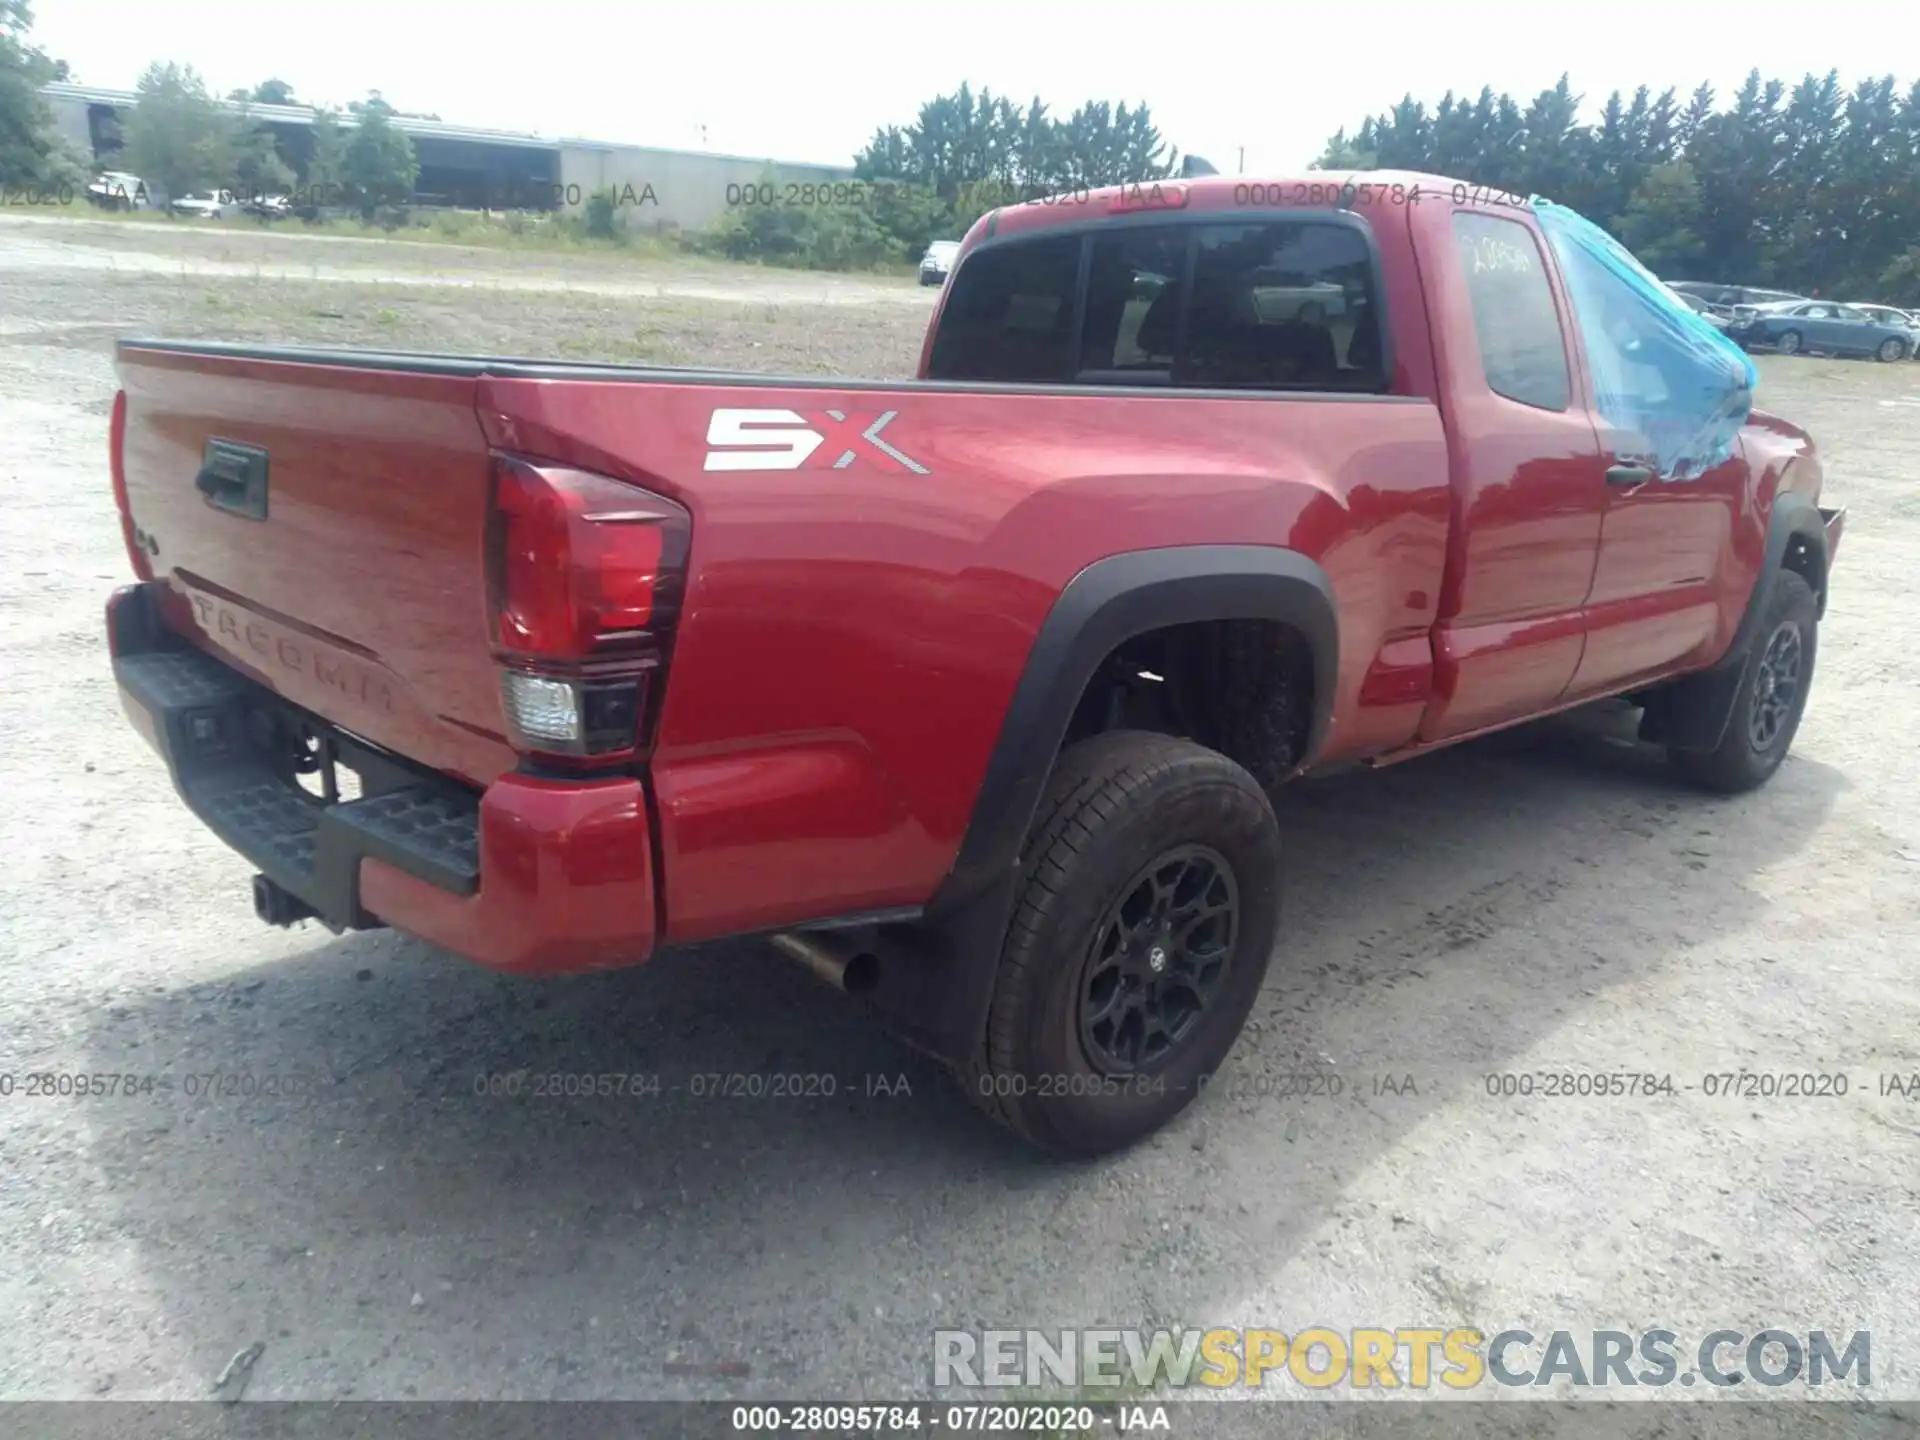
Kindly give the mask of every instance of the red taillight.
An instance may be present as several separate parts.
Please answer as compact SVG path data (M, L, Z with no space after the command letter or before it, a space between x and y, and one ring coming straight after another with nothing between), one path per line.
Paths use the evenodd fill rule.
M125 470L125 433L127 417L127 394L122 390L116 393L111 412L109 445L112 491L122 530L125 545L132 569L141 581L152 580L153 574L149 554L133 519Z
M522 749L596 763L623 760L639 748L655 671L662 662L683 586L691 520L687 510L671 500L603 475L501 455L495 457L494 515L490 557L493 639L502 662L502 707Z
M496 457L495 509L498 516L494 639L502 650L537 660L583 661L649 643L671 619L677 603L690 525L688 513L674 502L610 478L566 467L538 465L509 457Z

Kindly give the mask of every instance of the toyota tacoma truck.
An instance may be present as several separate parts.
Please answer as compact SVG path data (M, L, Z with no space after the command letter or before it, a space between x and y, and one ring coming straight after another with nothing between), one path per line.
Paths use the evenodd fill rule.
M1594 376L1601 326L1583 321L1539 218L1526 204L1434 176L1377 173L1252 183L1223 177L1130 186L992 212L972 227L932 320L915 380L867 381L151 340L120 342L110 436L112 488L136 580L108 601L111 660L128 716L161 756L186 807L252 864L258 916L346 930L390 926L497 970L542 977L637 964L666 947L755 935L868 1002L904 1038L948 1063L981 1108L1046 1150L1089 1155L1131 1143L1176 1115L1229 1053L1269 969L1286 861L1270 795L1291 778L1336 767L1386 765L1603 697L1628 697L1683 776L1721 793L1758 787L1782 764L1805 705L1843 512L1821 508L1822 467L1804 431L1745 407L1721 459L1690 479L1665 479L1605 412Z

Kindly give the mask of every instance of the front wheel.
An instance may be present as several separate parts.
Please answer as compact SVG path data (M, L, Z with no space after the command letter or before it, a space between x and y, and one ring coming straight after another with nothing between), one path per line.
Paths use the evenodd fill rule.
M1802 346L1802 336L1796 331L1788 331L1779 337L1776 348L1780 354L1789 355L1798 353Z
M1729 794L1751 790L1768 781L1784 760L1801 720L1813 676L1817 644L1818 600L1808 582L1796 572L1783 570L1776 575L1763 620L1746 662L1729 721L1717 747L1709 751L1674 750L1670 759L1683 776L1704 788Z
M1884 362L1895 362L1905 358L1906 348L1903 342L1896 338L1888 338L1878 348L1876 353L1879 361Z
M1158 1129L1189 1104L1233 1047L1265 977L1277 928L1278 826L1265 792L1240 765L1194 743L1149 732L1113 731L1080 742L1063 754L1050 781L1024 859L1025 884L999 958L984 1052L961 1078L975 1104L1040 1148L1071 1157L1096 1155L1129 1145Z

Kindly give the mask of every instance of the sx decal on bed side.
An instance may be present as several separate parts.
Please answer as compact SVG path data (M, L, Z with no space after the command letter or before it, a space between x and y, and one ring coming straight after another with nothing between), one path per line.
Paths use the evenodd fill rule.
M775 408L720 408L713 411L707 435L708 450L703 469L710 472L846 469L861 461L895 473L929 474L928 469L884 439L882 433L898 414L895 410L866 414L829 410L804 412Z

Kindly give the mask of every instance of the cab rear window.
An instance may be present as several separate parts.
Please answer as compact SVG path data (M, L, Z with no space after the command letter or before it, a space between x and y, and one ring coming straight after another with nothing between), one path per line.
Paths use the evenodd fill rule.
M954 277L931 352L928 378L953 381L1153 385L1214 389L1380 391L1388 387L1387 337L1373 252L1360 222L1305 217L1215 223L1119 224L1075 235L1050 235L987 246L967 257Z
M1044 382L1064 380L1071 361L1075 296L1081 249L1079 237L1056 237L986 250L969 257L952 280L929 362L933 374L942 378L1010 382Z

